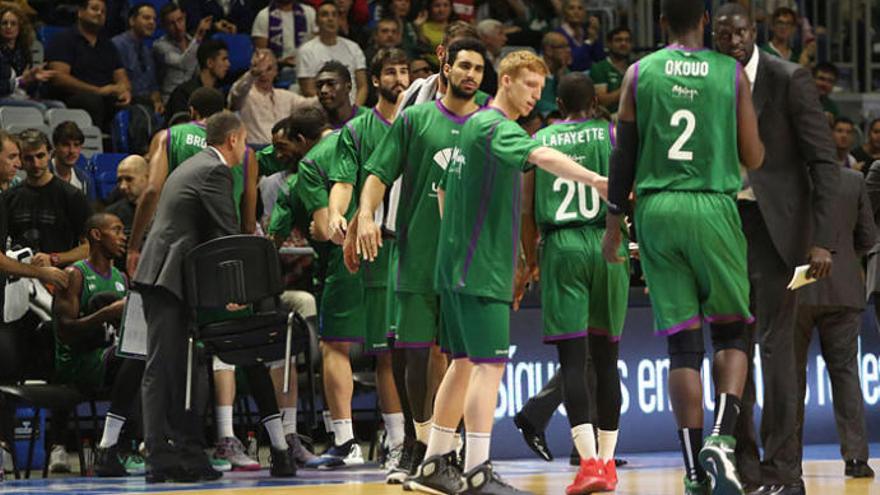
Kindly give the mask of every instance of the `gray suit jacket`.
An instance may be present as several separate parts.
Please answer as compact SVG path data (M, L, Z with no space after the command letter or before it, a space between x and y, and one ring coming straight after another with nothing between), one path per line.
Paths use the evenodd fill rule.
M873 209L873 217L875 225L880 230L880 160L874 162L870 166L866 178L866 190ZM867 280L867 295L880 291L880 238L871 249L868 255Z
M834 202L835 210L834 224L838 237L837 249L833 256L833 268L831 276L801 289L800 305L844 306L863 310L866 301L865 282L861 259L863 255L873 248L877 239L877 234L871 202L868 197L862 173L849 169L842 169L838 191Z
M152 227L143 248L138 268L133 280L134 284L144 286L158 286L166 289L184 301L183 269L185 256L194 247L211 239L240 233L232 195L233 180L228 166L224 165L214 149L207 148L182 163L168 178L163 188Z
M753 100L758 119L760 136L765 146L765 158L762 168L748 173L761 212L776 250L789 267L805 263L809 246L814 245L831 249L835 249L835 198L840 169L826 118L820 105L814 82L808 70L760 51L753 93ZM813 217L815 221L815 230L811 231Z

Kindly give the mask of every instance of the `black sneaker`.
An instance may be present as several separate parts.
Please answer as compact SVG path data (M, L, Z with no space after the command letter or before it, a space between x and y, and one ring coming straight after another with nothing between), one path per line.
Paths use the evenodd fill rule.
M855 478L874 478L875 474L873 470L866 461L860 460L849 460L845 462L845 476Z
M412 491L413 489L410 484L410 482L414 477L418 475L420 465L424 462L427 449L427 445L417 440L414 444L412 451L410 469L407 477L403 484L403 491Z
M433 456L425 460L418 469L418 474L408 481L412 489L437 495L458 494L464 487L461 472L457 465L455 451L439 456Z
M96 475L100 477L124 477L129 475L123 464L122 459L119 453L117 445L106 448L98 448L95 452L95 461L94 470Z
M504 482L494 469L490 461L487 461L465 474L465 488L460 493L464 495L530 495L530 493L516 488Z
M396 467L386 475L386 484L403 484L412 470L413 451L416 441L409 437L405 437L401 457Z
M553 456L548 447L545 436L544 431L539 431L530 424L524 415L521 412L516 414L513 421L515 425L522 433L524 441L531 450L541 458L549 462L553 460ZM579 462L574 465L579 465Z
M289 449L280 450L270 447L270 473L272 477L294 477L297 473L297 467L293 457Z

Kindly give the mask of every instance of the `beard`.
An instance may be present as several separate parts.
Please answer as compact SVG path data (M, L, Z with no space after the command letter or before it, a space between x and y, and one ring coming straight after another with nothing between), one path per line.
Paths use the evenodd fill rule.
M380 96L387 101L392 102L396 102L399 96L404 90L401 85L396 85L390 88L383 87L379 86L378 91Z
M448 86L452 95L458 98L464 99L468 99L473 97L478 89L473 91L468 91L464 89L459 85L455 84L449 79Z

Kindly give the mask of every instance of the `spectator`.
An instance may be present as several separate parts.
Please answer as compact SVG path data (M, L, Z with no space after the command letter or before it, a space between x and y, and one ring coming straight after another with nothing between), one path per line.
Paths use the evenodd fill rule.
M118 201L108 206L105 211L113 214L120 218L124 226L126 238L130 235L137 203L148 182L149 169L146 161L141 155L130 155L120 162L117 169L117 187L122 196ZM124 256L121 256L121 264L124 265Z
M384 5L383 12L388 12L390 16L396 19L400 22L403 47L411 61L420 52L427 51L428 47L420 41L419 33L415 24L409 20L411 5L411 0L387 0ZM420 22L424 22L427 18L427 12L422 12L419 16Z
M156 26L156 12L153 6L147 3L137 3L130 9L128 17L129 30L114 37L112 41L117 50L123 66L127 72L131 85L132 98L134 102L148 107L158 114L164 114L164 106L159 89L155 62L147 42L155 32Z
M58 72L51 81L55 97L65 102L68 107L85 109L97 125L106 131L117 107L129 105L131 98L131 85L115 46L101 31L106 19L105 0L82 0L77 11L77 24L69 29L56 35L49 44L46 53L49 68Z
M33 66L31 48L34 41L34 31L27 18L15 4L3 3L0 6L0 104L8 106L32 106L44 111L50 106L64 106L53 102L39 102L31 99L38 89L39 83L49 81L56 73L44 69L40 66Z
M551 23L556 21L558 17L553 2L559 3L559 0L531 0L527 2L520 0L490 0L478 2L479 6L476 16L477 20L492 18L500 20L504 22L510 44L518 46L527 46L536 50L540 49L541 40L544 34L551 29Z
M293 66L299 63L297 59L298 51L307 42L311 39L317 30L315 9L296 0L274 0L269 6L259 11L254 21L251 33L256 48L270 48L282 65Z
M273 87L273 82L279 70L275 56L271 50L263 48L256 50L249 70L234 83L229 94L229 105L231 110L239 111L247 132L247 138L250 145L263 146L271 143L271 129L276 122L289 115L302 106L316 104L316 98L308 98L287 90Z
M20 152L18 142L16 137L0 129L0 192L7 191L21 181L17 174L21 167Z
M252 2L245 0L180 0L176 2L185 10L188 21L188 26L190 30L196 29L197 24L200 20L210 16L212 19L214 31L230 34L249 33L254 22L253 11L255 7Z
M569 72L572 58L572 52L571 47L564 35L556 30L545 34L542 41L542 50L543 58L548 67L549 71L540 99L535 108L545 116L551 112L557 110L556 89L560 79Z
M446 27L453 19L450 0L430 0L428 4L427 15L427 21L420 15L416 22L422 40L427 44L430 51L429 58L434 64L439 64L439 60L434 52L436 51L436 47L441 44Z
M819 100L825 113L829 118L829 122L833 122L839 115L839 110L835 102L830 98L830 94L834 91L834 88L839 76L839 72L837 68L833 63L827 62L823 62L816 65L813 70L813 75L819 95Z
M410 66L410 73L411 81L427 78L437 72L435 66L424 56L422 57L418 57L411 59Z
M584 71L590 69L592 64L605 58L604 49L598 35L598 19L591 16L587 19L587 11L583 0L563 0L562 5L563 12L561 26L556 30L563 34L571 48L572 56L572 61L569 67L572 71Z
M476 18L476 4L475 0L451 0L451 7L452 13L455 19L470 23L474 22Z
M166 107L166 121L169 126L174 124L173 117L181 113L188 114L189 110L188 102L190 97L195 90L201 87L214 88L220 90L220 82L226 78L230 65L227 46L222 40L208 39L198 47L197 56L199 71L191 79L175 88L168 100Z
M480 89L486 93L494 95L496 92L498 83L497 68L500 61L503 49L507 43L507 37L504 26L500 21L493 19L486 19L477 24L477 31L481 40L484 44L486 48L488 56Z
M779 7L773 12L771 20L771 39L761 47L762 50L785 60L805 66L809 66L811 57L815 54L816 44L814 39L807 43L803 51L793 47L793 43L797 25L797 13L789 7Z
M360 46L366 45L369 40L368 32L365 27L371 22L368 4L367 0L335 0L336 4L339 9L339 14L338 18L340 35L356 42ZM318 6L323 3L319 1Z
M96 197L96 189L94 181L90 174L84 170L85 160L80 163L82 147L85 138L81 130L74 121L66 121L61 123L54 129L52 137L53 147L52 158L49 165L49 171L63 181L80 191L90 200L94 201Z
M862 171L856 159L850 152L854 144L855 138L855 127L853 121L845 117L838 117L835 121L833 127L833 139L835 143L838 158L845 167Z
M85 240L85 222L91 214L91 209L85 197L80 191L54 176L48 169L50 157L50 144L47 136L37 129L28 129L19 136L23 168L27 174L24 182L4 193L3 197L9 236L14 244L33 249L35 253L32 263L37 266L64 266L85 258L88 253L88 244Z
M153 48L161 81L161 94L163 102L167 102L173 90L193 77L197 69L197 52L212 24L212 17L208 16L200 20L195 32L195 36L188 35L186 28L186 15L182 9L172 2L165 5L160 12L160 20L166 34L154 43Z
M618 27L609 32L606 36L609 50L609 55L606 59L594 64L590 70L590 76L594 83L599 103L605 107L611 114L616 114L620 97L620 87L623 76L631 61L630 58L632 46L632 39L630 30L626 27Z
M389 17L385 17L378 20L375 28L373 32L372 40L365 52L365 60L372 60L373 56L381 49L402 48L401 23L397 19Z
M852 154L857 163L857 168L861 169L866 175L872 163L876 160L880 160L880 118L876 118L869 123L867 135L864 143L860 146L852 150Z
M364 105L368 95L368 85L366 71L366 63L364 53L356 43L338 35L339 26L338 22L339 10L333 0L325 0L318 9L318 37L306 43L301 49L300 62L297 75L301 93L306 96L315 96L317 92L315 79L321 66L329 60L337 60L348 68L349 72L355 76L350 95L351 101L358 105Z

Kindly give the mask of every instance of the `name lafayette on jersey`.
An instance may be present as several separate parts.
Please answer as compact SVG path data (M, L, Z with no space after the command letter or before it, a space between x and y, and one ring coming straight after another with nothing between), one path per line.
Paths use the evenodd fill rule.
M542 145L553 147L566 145L583 144L589 143L595 140L602 141L607 140L607 133L605 128L588 128L573 132L561 132L543 136L542 141Z

